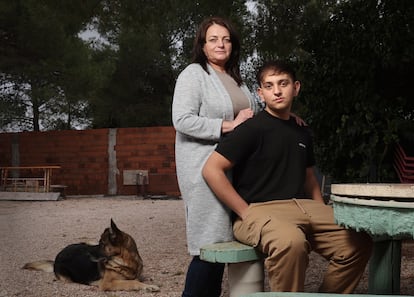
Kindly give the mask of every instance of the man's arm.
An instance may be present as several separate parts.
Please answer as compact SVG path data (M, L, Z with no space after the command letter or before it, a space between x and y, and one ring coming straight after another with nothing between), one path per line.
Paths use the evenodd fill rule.
M310 196L314 200L324 203L323 197L322 196L320 187L318 181L314 172L314 167L309 167L306 169L305 186L305 190L306 194Z
M208 159L203 168L202 173L204 178L212 190L221 201L236 213L239 217L243 219L247 210L248 206L247 202L238 194L229 180L226 175L226 171L232 168L232 163L222 155L214 151Z

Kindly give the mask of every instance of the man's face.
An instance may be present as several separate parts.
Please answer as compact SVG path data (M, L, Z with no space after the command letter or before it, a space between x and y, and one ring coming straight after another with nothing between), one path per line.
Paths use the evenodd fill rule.
M289 75L285 73L276 73L273 71L269 71L264 74L261 85L258 89L258 94L262 100L262 101L266 103L266 107L265 110L274 116L284 119L288 119L290 115L290 111L294 97L298 95L300 87L299 81L293 81Z

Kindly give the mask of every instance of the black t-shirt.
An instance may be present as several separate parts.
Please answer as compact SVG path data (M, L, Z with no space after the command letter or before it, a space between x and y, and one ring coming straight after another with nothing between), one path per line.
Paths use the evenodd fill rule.
M306 168L314 165L313 144L309 128L298 126L293 118L286 120L282 120L271 115L264 111L240 125L232 132L224 136L215 150L236 165L232 170L233 184L236 190L248 203L297 198L305 198L304 187Z

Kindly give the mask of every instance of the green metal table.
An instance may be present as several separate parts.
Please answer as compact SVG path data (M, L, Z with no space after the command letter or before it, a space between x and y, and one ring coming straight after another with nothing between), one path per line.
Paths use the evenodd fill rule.
M370 294L399 294L400 290L401 248L401 240L414 238L414 184L332 184L331 189L331 200L333 204L335 218L338 224L360 231L365 231L371 235L374 241L374 247L372 256L369 265L369 286L368 290Z

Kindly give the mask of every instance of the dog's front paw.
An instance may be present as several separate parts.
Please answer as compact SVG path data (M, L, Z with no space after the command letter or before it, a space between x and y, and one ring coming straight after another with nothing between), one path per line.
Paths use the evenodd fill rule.
M154 285L146 285L145 290L148 292L159 292L160 290L160 288L158 286Z

